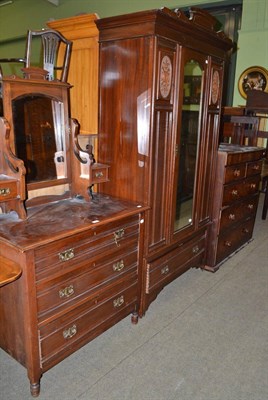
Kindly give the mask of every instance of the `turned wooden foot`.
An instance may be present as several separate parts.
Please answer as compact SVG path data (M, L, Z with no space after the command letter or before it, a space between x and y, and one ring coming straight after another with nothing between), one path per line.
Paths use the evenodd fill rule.
M40 393L40 381L37 383L30 383L30 390L32 397L38 397Z
M137 324L138 322L139 317L137 312L133 312L131 316L131 320L132 324Z

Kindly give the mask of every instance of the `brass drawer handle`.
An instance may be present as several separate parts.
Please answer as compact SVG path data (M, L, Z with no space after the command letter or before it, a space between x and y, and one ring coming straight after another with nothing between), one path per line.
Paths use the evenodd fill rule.
M113 270L118 272L122 270L125 266L124 265L124 261L122 260L119 261L113 264Z
M102 178L104 176L103 173L104 172L96 172L95 175L96 178Z
M161 269L161 274L163 275L167 275L169 272L169 266L167 265Z
M248 206L247 206L249 210L253 210L253 204L248 204Z
M225 246L230 247L231 247L232 244L231 241L225 241L224 244Z
M248 234L249 233L249 229L247 228L245 228L241 231L244 233Z
M9 195L11 192L10 188L6 187L8 188L1 188L0 191L0 195L3 196Z
M231 194L233 195L231 196L238 196L238 190L234 190L236 189L232 190Z
M113 301L113 306L114 308L118 308L124 304L124 297L122 294L121 296L114 300Z
M67 261L73 258L74 258L74 249L72 248L70 249L69 249L65 251L58 254L60 262L61 261Z
M123 228L120 229L115 232L114 233L114 239L117 246L119 247L120 245L118 242L119 239L123 238L123 237L125 233Z
M233 174L235 177L239 177L241 172L239 169L235 169L233 173Z
M260 165L259 164L255 164L253 167L253 169L258 171L260 169Z
M63 335L64 339L69 339L76 335L77 333L77 327L75 324L69 328L67 328L67 329L63 331Z
M235 220L235 214L229 214L229 220L233 220L231 221Z
M250 186L251 189L255 189L256 188L256 184L252 183Z
M199 251L200 250L198 245L197 245L193 247L192 250L193 254L197 254Z
M62 298L67 298L71 296L75 293L73 285L69 285L71 286L68 286L60 290L59 291L59 297Z

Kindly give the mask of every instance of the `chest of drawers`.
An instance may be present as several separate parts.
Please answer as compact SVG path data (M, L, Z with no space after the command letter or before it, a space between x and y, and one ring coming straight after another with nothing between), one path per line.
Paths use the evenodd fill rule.
M263 148L223 144L219 148L217 160L217 170L214 194L213 215L212 225L210 230L207 253L207 259L206 268L213 271L217 270L222 262L229 256L250 240L252 236L258 203L260 176L262 166Z
M132 312L132 322L137 322L137 314L139 307L139 281L138 266L141 255L139 241L143 227L143 208L137 205L100 197L89 203L77 200L67 200L30 211L26 222L13 217L2 219L0 229L0 256L21 265L22 273L20 279L0 288L0 346L27 368L32 396L38 396L40 389L40 379L43 373L101 333Z

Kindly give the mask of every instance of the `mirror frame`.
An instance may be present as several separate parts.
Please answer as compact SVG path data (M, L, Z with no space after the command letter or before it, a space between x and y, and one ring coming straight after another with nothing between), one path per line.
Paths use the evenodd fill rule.
M200 105L198 121L197 151L196 158L195 173L194 192L192 210L192 222L178 229L175 229L176 208L177 194L178 170L179 172L178 164L180 161L180 155L175 156L173 180L172 211L170 215L170 226L172 227L170 231L171 237L171 242L176 240L186 232L191 233L195 228L198 220L197 211L197 198L200 188L200 151L202 151L201 144L202 138L204 134L203 119L205 110L207 106L206 104L208 99L204 95L204 89L207 84L209 69L206 55L203 54L195 50L188 48L183 48L180 62L180 66L177 83L178 87L183 87L185 75L185 66L191 59L198 63L202 71L201 86L202 90L200 96ZM176 111L176 117L177 123L176 128L176 143L178 146L178 153L180 144L182 124L183 98L184 94L182 89L179 93L180 96ZM177 86L174 90L178 90Z
M66 167L67 174L66 178L64 178L35 182L26 184L27 192L33 190L57 186L63 184L67 184L71 185L72 180L70 164L71 157L70 152L70 130L69 107L69 90L72 86L70 84L59 81L47 81L42 76L32 79L22 78L14 75L7 77L3 77L2 84L4 117L8 120L10 127L10 147L14 154L16 154L15 143L14 125L12 107L13 101L24 96L39 95L47 97L60 102L63 104L63 110L64 118L63 125L65 129L66 159L67 164Z

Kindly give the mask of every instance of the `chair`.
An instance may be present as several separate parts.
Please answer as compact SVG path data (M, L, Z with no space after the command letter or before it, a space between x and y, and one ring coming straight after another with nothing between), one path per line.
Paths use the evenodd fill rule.
M54 80L54 70L61 70L60 81L66 83L68 75L70 60L72 46L72 42L68 40L60 33L52 29L42 29L44 30L34 31L29 30L27 35L26 50L25 63L25 67L28 68L31 66L31 53L32 47L33 37L41 37L42 41L43 53L43 69L48 70L48 80ZM60 45L65 44L65 49L62 66L57 66L57 57Z
M0 59L0 63L23 63L24 68L28 68L32 67L31 57L32 55L32 50L33 38L37 37L41 37L43 59L42 60L42 68L48 72L47 79L50 80L54 80L54 70L61 70L60 79L58 79L62 82L66 82L68 75L70 60L72 46L72 42L66 39L62 34L55 30L51 29L44 29L40 30L29 30L27 33L26 45L25 58L10 58ZM58 53L60 46L65 46L65 48L62 65L57 65L57 59ZM0 69L0 79L2 75L2 71Z
M232 143L242 145L257 146L258 138L259 117L250 115L245 115L245 108L237 108L225 107L223 113L222 135L221 140L225 143Z

